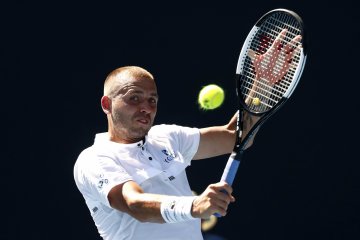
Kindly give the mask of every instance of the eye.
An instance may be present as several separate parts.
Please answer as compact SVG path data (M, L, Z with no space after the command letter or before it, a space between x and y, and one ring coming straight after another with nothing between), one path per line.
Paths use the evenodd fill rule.
M155 98L150 98L149 101L151 104L156 105L158 100Z
M131 101L134 102L139 102L140 101L140 97L137 95L132 95L130 98Z

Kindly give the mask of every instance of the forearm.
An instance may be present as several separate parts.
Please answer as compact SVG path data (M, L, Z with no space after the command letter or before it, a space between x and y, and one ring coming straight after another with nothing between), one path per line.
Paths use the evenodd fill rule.
M126 213L141 222L166 223L172 223L191 220L195 218L207 218L214 213L218 213L224 216L226 215L227 207L229 203L235 200L231 194L233 189L226 182L221 182L214 184L210 184L204 192L198 196L173 196L154 194L144 193L139 185L133 181L129 181L112 188L108 196L110 204L113 208ZM225 190L228 194L224 194L221 190Z
M130 181L123 184L116 186L110 191L108 195L108 199L110 204L113 208L126 213L130 215L139 221L144 222L164 223L160 210L162 200L164 196L155 194L144 193L140 186L136 182Z
M192 203L195 197L193 196L180 196L182 197L156 194L144 193L140 186L136 183L132 181L129 181L112 189L109 194L109 200L110 204L113 208L126 213L141 222L163 223L168 222L175 222L186 221L193 218L192 213Z
M129 212L128 213L139 221L142 222L165 223L160 210L162 201L164 200L164 196L160 195L145 193L141 193L143 194L138 194L137 196L133 196L132 195L131 200L126 201L129 208Z
M200 129L200 142L198 150L193 159L203 159L222 155L230 153L233 149L235 142L236 137L237 115L238 113L236 112L227 124L222 126L216 126L204 128Z
M140 196L138 203L131 206L130 208L137 219L144 222L173 223L191 220L195 218L207 218L216 213L225 216L227 212L227 207L230 202L234 202L236 200L232 195L232 188L226 182L221 182L214 184L210 184L202 194L198 196L174 196L150 194L143 193L138 195ZM225 190L227 194L222 193L221 191ZM145 211L145 209L150 210L152 211Z
M216 126L204 128L200 129L200 144L197 152L193 159L203 159L217 156L230 153L232 151L235 141L235 130L231 130L227 124L223 126Z
M195 160L209 158L226 154L231 153L234 147L235 142L236 138L236 131L238 111L226 125L209 127L200 129L200 142L198 150L193 159ZM251 115L244 110L243 119L243 129L242 138L243 140L260 117ZM250 147L256 134L254 134L251 139L250 138L245 147L246 148Z

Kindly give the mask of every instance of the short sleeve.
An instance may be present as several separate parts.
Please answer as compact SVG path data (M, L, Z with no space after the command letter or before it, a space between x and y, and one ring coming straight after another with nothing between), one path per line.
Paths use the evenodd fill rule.
M174 150L180 152L184 160L187 164L191 164L190 163L197 151L199 146L200 138L200 132L198 128L194 128L175 125L168 125L162 124L164 125L158 125L152 128L152 132L169 139L170 143Z
M79 156L74 168L74 175L75 181L81 193L91 199L95 201L99 201L105 205L110 207L108 200L108 194L111 189L117 185L121 184L127 181L132 180L132 178L122 166L117 164L114 160L109 157L101 156L96 156L95 154L91 154L91 150L84 150Z
M184 158L188 160L192 160L198 149L200 140L200 133L198 128L183 127L179 127L177 130L177 139L179 150L182 154Z

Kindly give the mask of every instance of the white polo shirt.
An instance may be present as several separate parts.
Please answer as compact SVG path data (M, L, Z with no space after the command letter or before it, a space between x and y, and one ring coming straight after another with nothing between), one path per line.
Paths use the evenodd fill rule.
M101 133L96 135L94 144L79 155L74 167L74 176L76 184L84 198L99 232L104 240L121 240L125 239L140 240L151 239L158 240L198 240L203 239L201 232L201 220L197 219L185 222L168 224L142 223L125 213L111 208L107 197L110 190L115 186L129 180L137 182L146 193L150 193L180 196L191 196L192 192L187 179L185 168L189 165L199 146L200 135L198 128L191 128L174 125L158 125L152 127L144 141L131 144L121 144L110 141L107 133Z

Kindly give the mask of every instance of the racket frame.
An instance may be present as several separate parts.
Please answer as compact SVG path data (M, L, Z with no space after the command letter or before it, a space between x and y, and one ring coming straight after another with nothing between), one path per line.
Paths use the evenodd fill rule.
M268 12L261 17L255 24L249 33L242 47L238 60L235 79L236 83L236 92L238 100L238 106L239 110L236 129L236 141L232 152L230 155L220 181L224 181L231 185L236 176L245 148L249 141L265 121L266 121L276 112L282 107L292 94L298 84L303 71L306 60L307 52L305 37L304 26L303 22L300 16L294 12L286 9L279 8ZM302 45L299 62L294 74L293 79L280 100L271 108L262 112L256 112L249 109L241 93L240 86L240 78L241 80L245 61L253 39L259 30L262 23L266 20L268 16L279 11L284 12L294 17L300 25L300 31L302 36L301 45ZM244 111L251 115L258 116L260 117L245 136L243 136L243 117ZM221 217L217 212L214 216Z

